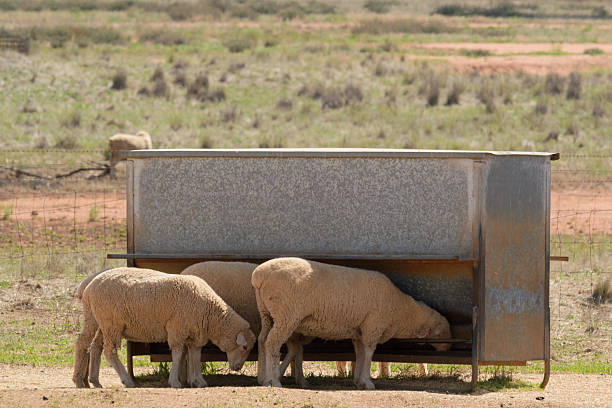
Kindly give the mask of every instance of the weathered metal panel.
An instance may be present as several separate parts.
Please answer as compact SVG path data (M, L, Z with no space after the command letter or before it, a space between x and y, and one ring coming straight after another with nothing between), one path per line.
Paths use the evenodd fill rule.
M181 253L214 254L218 253L257 254L335 254L349 256L380 254L392 256L412 254L472 257L473 188L472 161L465 159L421 159L350 157L313 158L291 157L204 157L163 157L134 159L134 249L136 253Z
M547 173L550 165L549 158L523 157L497 157L489 159L486 180L483 218L484 242L484 297L481 301L484 334L481 338L481 350L480 359L490 361L544 359L545 324L547 305L546 290L548 283L546 279L548 194L549 189Z

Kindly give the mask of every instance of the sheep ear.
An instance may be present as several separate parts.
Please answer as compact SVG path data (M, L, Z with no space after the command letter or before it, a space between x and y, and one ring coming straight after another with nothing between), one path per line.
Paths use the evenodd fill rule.
M429 334L429 329L423 329L417 334L417 338L424 338L428 336Z
M241 332L237 335L236 342L237 344L241 346L247 346L247 342L245 337L243 333Z

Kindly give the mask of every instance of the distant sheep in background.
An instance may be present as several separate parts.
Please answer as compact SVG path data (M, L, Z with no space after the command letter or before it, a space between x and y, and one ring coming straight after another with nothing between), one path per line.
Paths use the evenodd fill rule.
M150 135L145 131L140 131L137 135L123 134L116 134L109 138L111 178L115 176L115 165L121 160L120 155L120 150L133 150L152 149L152 141Z

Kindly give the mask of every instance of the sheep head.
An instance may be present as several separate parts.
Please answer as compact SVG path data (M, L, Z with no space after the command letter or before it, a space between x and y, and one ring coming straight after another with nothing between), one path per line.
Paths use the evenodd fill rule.
M241 369L250 352L254 345L256 338L252 331L248 328L240 331L236 334L234 347L226 351L228 361L231 370L238 371Z
M443 339L450 339L452 335L451 334L450 325L447 319L440 314L434 311L434 314L426 321L424 325L420 327L416 338ZM451 345L450 343L435 343L431 345L438 351L446 351L450 349Z

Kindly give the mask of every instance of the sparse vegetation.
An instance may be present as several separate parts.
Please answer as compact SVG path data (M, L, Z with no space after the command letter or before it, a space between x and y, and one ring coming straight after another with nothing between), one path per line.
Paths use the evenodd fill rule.
M111 89L118 90L122 90L127 88L127 74L126 70L121 68L116 71L112 79Z
M599 305L610 302L612 302L612 286L610 278L605 279L600 279L595 286L595 287L591 296L591 299L594 304Z
M569 77L569 82L567 90L567 99L576 99L574 100L580 99L582 91L582 75L577 72L572 72Z

